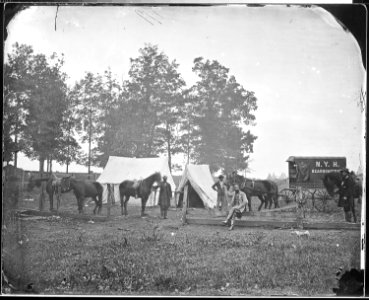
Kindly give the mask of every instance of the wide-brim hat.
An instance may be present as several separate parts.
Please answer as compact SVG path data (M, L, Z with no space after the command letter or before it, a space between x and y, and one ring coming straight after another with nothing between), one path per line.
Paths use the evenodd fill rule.
M349 173L349 170L346 168L344 168L340 171L343 173Z
M218 178L220 179L224 179L224 175L219 175Z

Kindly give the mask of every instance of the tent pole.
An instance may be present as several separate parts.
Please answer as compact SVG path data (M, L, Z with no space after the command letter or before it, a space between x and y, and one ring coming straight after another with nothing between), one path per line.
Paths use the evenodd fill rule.
M112 197L111 192L111 188L110 184L107 184L108 193L107 210L107 216L109 219L111 212L111 202L112 198L110 197Z
M188 203L189 202L188 199L188 184L186 184L186 186L184 188L183 204L182 213L182 225L186 224L187 222L186 218Z

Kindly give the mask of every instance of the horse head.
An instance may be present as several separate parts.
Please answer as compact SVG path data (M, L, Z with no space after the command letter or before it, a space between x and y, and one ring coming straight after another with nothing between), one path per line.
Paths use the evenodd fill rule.
M70 175L68 176L62 177L61 180L61 187L62 191L67 191L71 190L71 183L72 175Z
M332 197L338 192L339 192L339 182L336 181L339 179L335 178L338 176L332 176L333 173L327 173L329 174L325 174L322 180L323 182L323 184L329 195ZM338 172L337 174L339 174Z
M160 183L162 179L161 173L159 172L155 172L153 175L154 182Z

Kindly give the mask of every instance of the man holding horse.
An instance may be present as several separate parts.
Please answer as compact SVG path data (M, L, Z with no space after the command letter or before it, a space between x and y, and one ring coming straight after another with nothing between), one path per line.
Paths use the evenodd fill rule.
M351 222L351 216L350 212L352 207L355 205L354 202L354 196L355 182L354 180L347 169L346 168L341 171L342 175L342 180L340 190L341 190L339 204L338 206L343 206L345 215L345 220L349 222ZM355 223L356 221L356 217L354 214L353 218L354 216Z
M232 208L231 208L227 217L225 221L222 221L223 225L227 225L231 224L229 230L233 230L235 217L240 218L241 218L243 213L246 209L247 203L248 205L248 200L246 194L242 191L240 189L238 184L234 184L234 194L232 200Z
M167 176L164 175L163 177L163 181L161 182L159 186L160 190L159 195L159 204L160 208L161 216L163 219L167 219L167 212L170 205L170 201L172 197L172 191L171 186L167 181Z

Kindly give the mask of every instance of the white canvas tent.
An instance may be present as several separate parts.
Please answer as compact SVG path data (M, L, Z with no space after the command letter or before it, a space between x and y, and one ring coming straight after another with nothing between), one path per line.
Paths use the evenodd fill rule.
M109 156L109 159L103 171L97 180L98 182L102 184L104 189L103 196L103 203L107 203L108 193L107 188L107 184L109 184L113 187L115 202L119 204L120 199L119 192L119 184L126 180L142 180L150 176L155 172L160 172L162 176L166 175L168 177L167 182L171 185L173 193L176 187L170 172L167 157L155 158L134 158L113 156ZM151 194L146 205L149 206L157 205L158 202L159 190L156 194L156 199L154 199L154 193Z
M211 188L214 183L214 180L211 174L210 169L208 165L199 165L187 164L177 189L177 191L183 191L186 184L190 183L192 187L195 191L202 201L205 207L210 208L215 208L217 199L217 192Z

